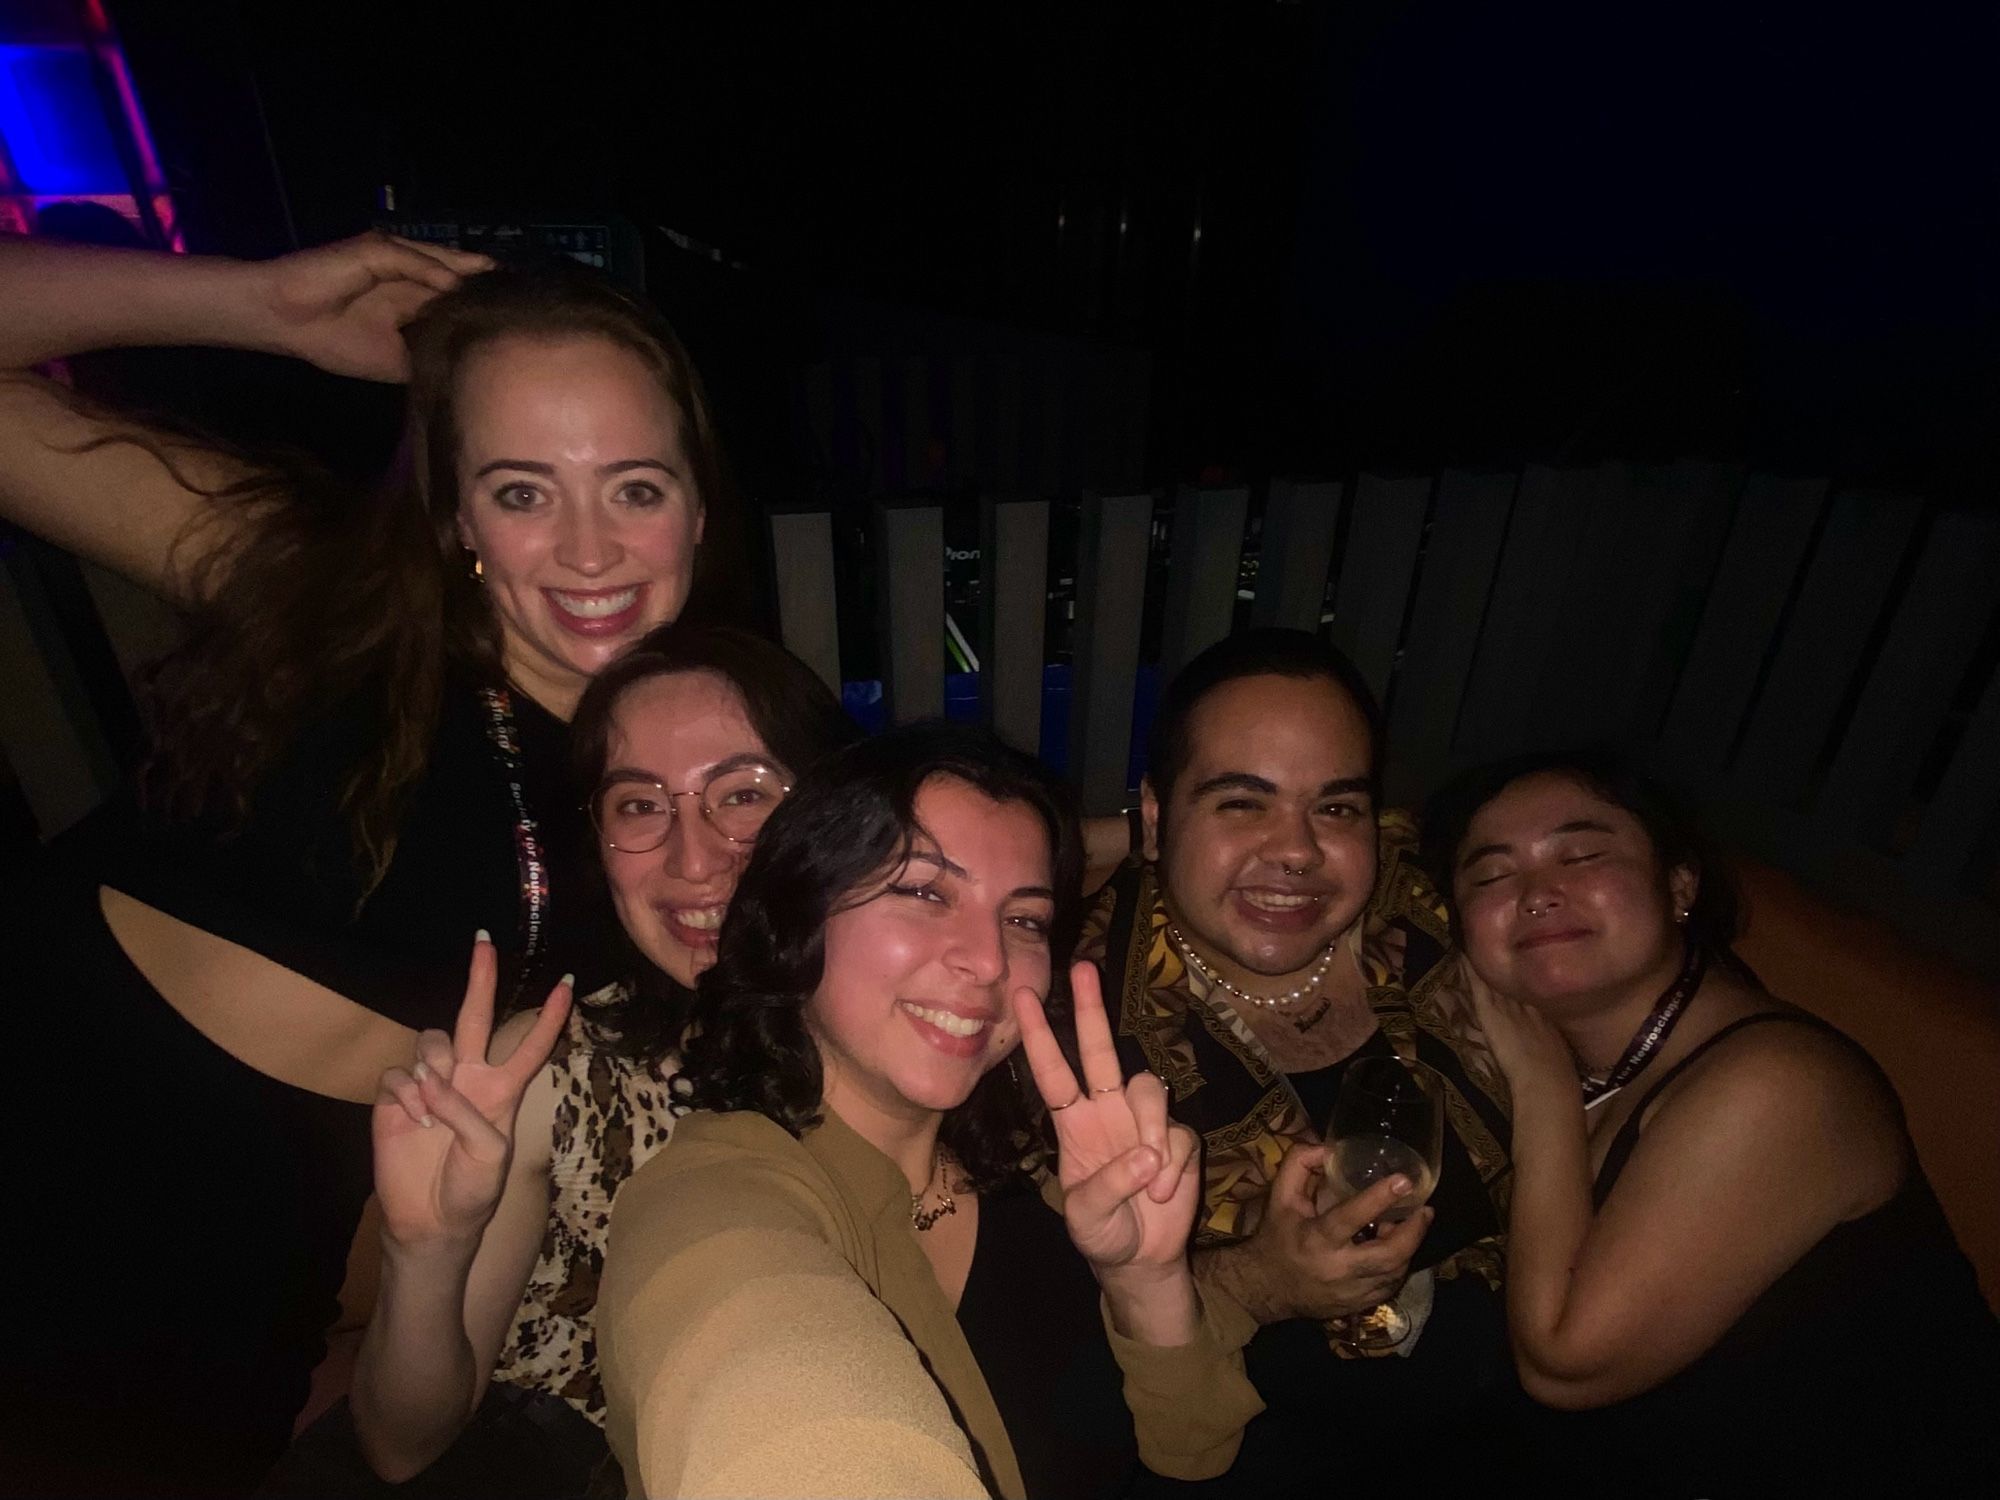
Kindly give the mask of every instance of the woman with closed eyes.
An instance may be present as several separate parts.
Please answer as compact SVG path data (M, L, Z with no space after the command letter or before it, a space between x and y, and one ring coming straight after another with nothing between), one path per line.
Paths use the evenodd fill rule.
M1992 1475L2000 1334L1916 1160L1895 1093L1868 1055L1821 1020L1768 994L1730 953L1735 914L1725 881L1671 803L1642 779L1601 756L1538 756L1473 772L1436 800L1425 822L1443 889L1450 891L1477 1019L1513 1091L1513 1176L1506 1303L1515 1359L1526 1391L1551 1411L1540 1445L1567 1491L1672 1496L1964 1493Z

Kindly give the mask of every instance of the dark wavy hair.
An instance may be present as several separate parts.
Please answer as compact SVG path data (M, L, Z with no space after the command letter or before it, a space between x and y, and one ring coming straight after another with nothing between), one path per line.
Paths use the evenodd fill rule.
M703 1109L757 1111L798 1136L822 1119L822 1061L804 1014L824 975L824 929L830 916L874 898L923 833L914 806L920 789L935 778L955 778L998 802L1029 807L1048 832L1056 894L1050 1008L1060 1033L1068 1013L1066 966L1081 915L1082 848L1076 817L1067 793L1040 765L982 729L936 721L906 725L828 756L806 774L764 828L724 921L717 964L701 978L696 1024L682 1053L682 1098ZM946 1114L940 1135L976 1191L1016 1184L1035 1168L1045 1150L1045 1113L1012 1066L989 1069L964 1104Z
M1370 730L1370 783L1378 788L1384 745L1383 718L1371 688L1346 655L1319 636L1302 630L1270 626L1239 631L1202 650L1175 674L1162 694L1150 731L1147 776L1164 812L1172 788L1194 753L1188 725L1197 706L1214 690L1235 680L1265 675L1332 682L1351 698Z
M466 566L456 525L460 374L470 354L499 337L601 337L639 356L680 413L693 486L715 529L718 509L728 510L723 461L701 380L674 333L647 304L573 261L555 260L477 274L435 300L404 330L411 366L403 441L388 480L360 498L318 471L291 465L209 492L181 477L173 440L135 428L97 441L134 443L155 454L182 482L213 502L208 515L178 545L193 607L187 638L149 677L146 696L156 748L141 780L149 801L172 816L240 825L264 776L316 718L332 710L362 712L377 747L350 769L339 797L363 891L373 890L393 859L406 799L426 768L448 666L500 681L500 622ZM707 591L706 547L698 553L690 614Z
M789 651L749 632L725 626L679 623L656 628L593 679L579 703L571 728L572 777L580 807L587 807L608 767L617 706L634 687L660 677L682 673L705 672L727 680L738 696L753 728L789 779L796 781L828 754L859 739L861 733L821 678ZM626 999L592 1008L585 1016L594 1039L654 1070L679 1045L693 1003L693 994L645 957L622 927L617 928ZM601 886L602 866L591 867Z
M1433 795L1423 813L1421 858L1447 905L1455 929L1459 918L1453 891L1455 867L1470 826L1479 811L1517 781L1536 775L1560 776L1576 782L1596 796L1630 814L1645 829L1663 874L1685 864L1697 876L1698 888L1685 925L1686 938L1713 958L1741 967L1731 948L1739 932L1739 898L1734 882L1686 808L1666 787L1639 771L1617 752L1597 747L1580 750L1532 752L1505 758L1462 772Z

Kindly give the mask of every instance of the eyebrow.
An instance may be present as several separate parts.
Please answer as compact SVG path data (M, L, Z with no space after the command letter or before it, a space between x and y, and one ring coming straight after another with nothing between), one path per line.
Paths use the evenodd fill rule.
M1253 791L1268 795L1275 795L1279 789L1274 782L1247 772L1233 771L1222 773L1205 779L1193 786L1189 794L1191 798L1197 798L1217 790L1236 789Z
M1609 834L1616 832L1609 825L1594 819L1584 818L1569 821L1550 830L1552 835L1586 832ZM1464 869L1481 859L1493 855L1505 855L1512 852L1513 845L1502 843L1489 843L1471 850L1459 860L1457 868Z
M1268 779L1247 772L1231 771L1207 778L1193 786L1189 795L1196 798L1217 790L1232 789L1250 790L1266 795L1278 795L1279 787ZM1321 785L1315 796L1324 797L1371 791L1371 783L1368 777L1348 777L1329 780Z
M936 864L941 871L963 879L970 879L969 873L939 851L927 850L916 850L909 856L909 863L924 862ZM1052 902L1056 899L1052 887L1034 885L1018 887L1011 891L1006 899L1024 898L1045 899Z
M906 863L911 864L921 862L930 863L938 867L942 873L950 874L962 879L968 878L968 872L937 850L929 849L914 849L908 856Z
M556 465L540 461L509 459L496 459L480 467L473 476L476 480L498 471L512 471L532 473L544 477L555 477ZM679 472L664 461L652 458L632 458L599 465L595 472L603 477L644 469L656 470L670 477L679 478Z
M1561 834L1579 832L1595 832L1609 834L1615 832L1609 825L1594 819L1584 818L1570 821L1558 826L1551 831L1555 834Z
M1372 793L1372 783L1368 777L1348 777L1331 780L1322 785L1318 795L1322 797L1342 795L1359 792Z
M704 780L735 770L753 767L769 769L782 776L789 774L769 756L755 752L742 752L726 758L705 769L702 774ZM610 785L627 782L637 782L664 785L663 779L653 771L637 767L617 766L607 770L600 780L600 785Z

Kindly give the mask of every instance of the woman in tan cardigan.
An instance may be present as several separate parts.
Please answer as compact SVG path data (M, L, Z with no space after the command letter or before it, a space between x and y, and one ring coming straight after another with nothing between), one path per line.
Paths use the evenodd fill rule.
M1117 1494L1145 1465L1174 1477L1205 1478L1228 1467L1242 1424L1260 1408L1234 1351L1244 1333L1205 1318L1184 1255L1198 1188L1197 1139L1168 1121L1158 1080L1120 1077L1093 975L1075 976L1083 1081L1078 1084L1042 1016L1055 962L1073 937L1079 869L1075 821L1044 772L982 732L931 724L897 730L831 757L806 776L767 824L739 886L682 1060L694 1104L667 1149L629 1180L615 1213L598 1318L611 1439L635 1494L999 1495ZM1047 1111L1037 1107L1010 1056L1023 1034ZM1052 1121L1058 1160L1039 1148Z

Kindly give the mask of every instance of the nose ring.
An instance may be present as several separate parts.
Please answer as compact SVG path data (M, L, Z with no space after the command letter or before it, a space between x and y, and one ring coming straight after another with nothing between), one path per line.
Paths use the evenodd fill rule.
M1527 915L1531 917L1539 917L1545 914L1548 908L1545 904L1539 906L1530 901L1524 908Z
M1294 868L1288 865L1281 864L1281 868L1285 874L1295 877L1302 877L1306 872L1305 867Z

